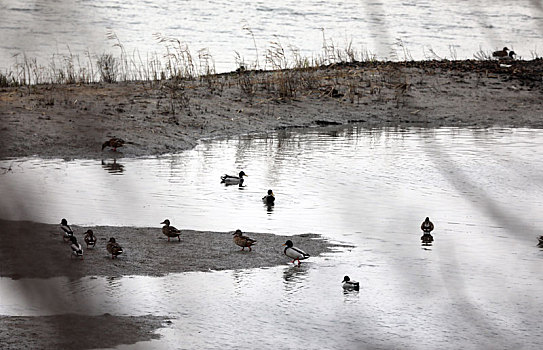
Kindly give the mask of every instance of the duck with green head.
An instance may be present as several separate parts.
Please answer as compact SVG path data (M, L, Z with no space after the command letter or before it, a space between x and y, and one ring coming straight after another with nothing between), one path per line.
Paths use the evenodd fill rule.
M221 177L221 183L223 183L226 185L238 185L241 187L244 181L244 177L245 177L249 176L243 172L245 171L240 171L238 175L239 176L234 176L226 174L222 176Z

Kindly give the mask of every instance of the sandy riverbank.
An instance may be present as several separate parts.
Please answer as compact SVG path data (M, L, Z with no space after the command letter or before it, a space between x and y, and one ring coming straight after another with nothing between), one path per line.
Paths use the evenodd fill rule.
M495 61L436 61L400 63L384 62L354 63L302 70L277 72L247 72L216 75L199 79L161 82L135 82L12 87L0 89L0 157L38 156L68 158L99 158L103 156L101 144L112 135L129 141L117 156L130 157L171 153L191 148L202 138L221 137L286 128L305 127L333 124L361 123L370 127L415 125L429 127L452 126L480 127L501 126L542 128L543 124L543 106L540 102L543 95L543 59L528 61L501 62Z

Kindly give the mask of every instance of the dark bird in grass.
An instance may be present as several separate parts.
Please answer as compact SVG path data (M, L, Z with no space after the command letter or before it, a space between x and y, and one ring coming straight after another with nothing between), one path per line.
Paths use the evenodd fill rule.
M250 252L252 250L251 247L252 245L256 244L257 241L253 239L243 235L242 231L238 229L233 233L233 239L234 243L242 248L241 250L243 251L245 247L248 247Z
M291 240L287 240L285 244L282 245L287 247L284 250L284 254L288 257L292 259L292 263L294 263L294 261L298 261L298 265L302 264L301 263L300 260L308 259L311 256L298 248L293 246L293 242Z
M90 229L85 232L84 240L88 249L89 246L92 246L94 249L96 242L96 238L94 235L93 231Z
M222 176L221 177L221 183L223 183L227 185L233 185L237 184L241 187L244 181L243 176L249 176L245 174L244 171L240 171L239 176L234 176L226 174Z
M344 276L343 282L342 280L343 285L342 285L344 290L353 290L358 291L359 289L359 282L352 280L350 280L349 276Z
M508 51L510 50L506 47L504 47L503 50L494 51L492 54L493 57L498 57L496 58L504 57L508 56Z
M113 148L113 151L117 151L117 147L118 148L123 146L125 142L123 139L119 138L111 138L103 143L102 146L102 150L107 147Z
M121 246L117 243L116 242L115 238L111 237L108 243L107 244L106 248L108 252L108 253L112 255L112 259L114 259L119 255L123 253L123 250Z
M83 259L83 251L81 246L77 241L76 237L75 236L71 236L70 240L71 242L71 249L72 253L70 256L70 257L74 256Z
M65 242L69 242L71 237L75 236L72 230L68 224L67 220L63 218L61 221L60 225L63 232L63 239Z
M180 237L181 231L173 226L170 226L170 221L167 219L160 223L165 225L162 228L162 233L166 236L168 237L168 241L170 241L170 237L177 237L180 242Z
M268 191L266 196L262 197L262 201L267 205L269 206L274 205L275 197L272 190L268 190Z

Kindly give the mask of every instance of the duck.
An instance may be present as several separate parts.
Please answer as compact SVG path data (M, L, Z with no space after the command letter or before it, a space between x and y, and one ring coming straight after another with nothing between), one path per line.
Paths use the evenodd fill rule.
M85 232L84 240L87 246L87 249L90 245L91 246L94 248L96 243L96 238L94 235L93 231L90 229Z
M242 248L241 250L243 251L245 247L249 247L249 251L252 251L251 246L255 244L256 244L257 241L253 239L243 235L242 231L238 228L233 234L233 239L234 243Z
M509 51L508 55L499 57L499 60L515 60L516 53L513 51Z
M107 244L107 251L112 255L112 259L114 259L119 255L123 253L123 250L121 246L116 242L115 238L111 237Z
M167 219L160 223L166 225L162 227L162 233L166 236L168 237L168 241L170 241L170 237L177 237L180 242L180 237L181 231L178 229L172 226L170 226L170 221Z
M543 235L538 238L539 242L538 243L538 247L543 248Z
M107 147L113 148L113 151L117 151L117 147L118 148L123 146L125 142L123 139L114 137L106 141L102 144L102 150Z
M434 230L434 225L427 216L421 225L421 230L425 233L429 233Z
M503 50L494 51L492 54L493 57L504 57L508 56L508 51L510 50L506 47L504 47Z
M349 276L344 276L344 278L342 282L343 284L343 289L346 290L353 290L358 291L359 289L359 282L352 280L350 280Z
M78 243L76 238L75 236L71 236L70 239L71 243L70 248L71 246L72 255L69 256L71 257L73 256L82 258L83 260L83 251L81 246L82 245Z
M244 181L243 177L245 177L249 176L243 172L245 171L240 171L238 175L239 176L234 176L226 174L222 176L221 177L221 183L223 183L227 185L232 185L239 184L241 187Z
M270 189L264 197L262 197L262 200L265 204L269 206L274 205L275 197L272 190Z
M67 220L64 218L63 217L60 224L64 234L63 236L63 240L66 242L69 242L71 237L75 236L72 230L68 224Z
M287 247L284 250L284 254L288 257L292 259L292 263L294 263L294 261L298 261L298 265L302 264L301 263L300 260L304 260L310 257L311 256L298 248L293 246L293 242L291 240L287 240L285 244L282 245Z

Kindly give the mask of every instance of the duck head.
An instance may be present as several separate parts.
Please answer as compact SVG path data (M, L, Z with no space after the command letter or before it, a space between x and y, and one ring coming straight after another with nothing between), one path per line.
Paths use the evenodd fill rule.
M239 174L239 178L242 179L244 175L245 176L249 176L243 172L245 171L241 171Z
M273 196L274 195L272 190L270 188L267 193L269 195Z
M282 245L284 246L288 246L286 247L292 248L293 246L293 244L291 240L287 240L285 244Z
M232 235L236 236L240 236L242 235L242 231L239 229L237 229Z
M115 238L111 237L109 240L109 243L116 243L116 242Z
M161 223L161 224L165 224L166 226L170 226L170 221L167 219L166 219L162 222Z
M350 280L349 276L344 276L344 278L342 282L342 283L350 281Z
M61 221L61 225L68 225L67 220L63 218Z
M85 234L87 234L91 236L93 236L93 231L90 229L86 231Z

